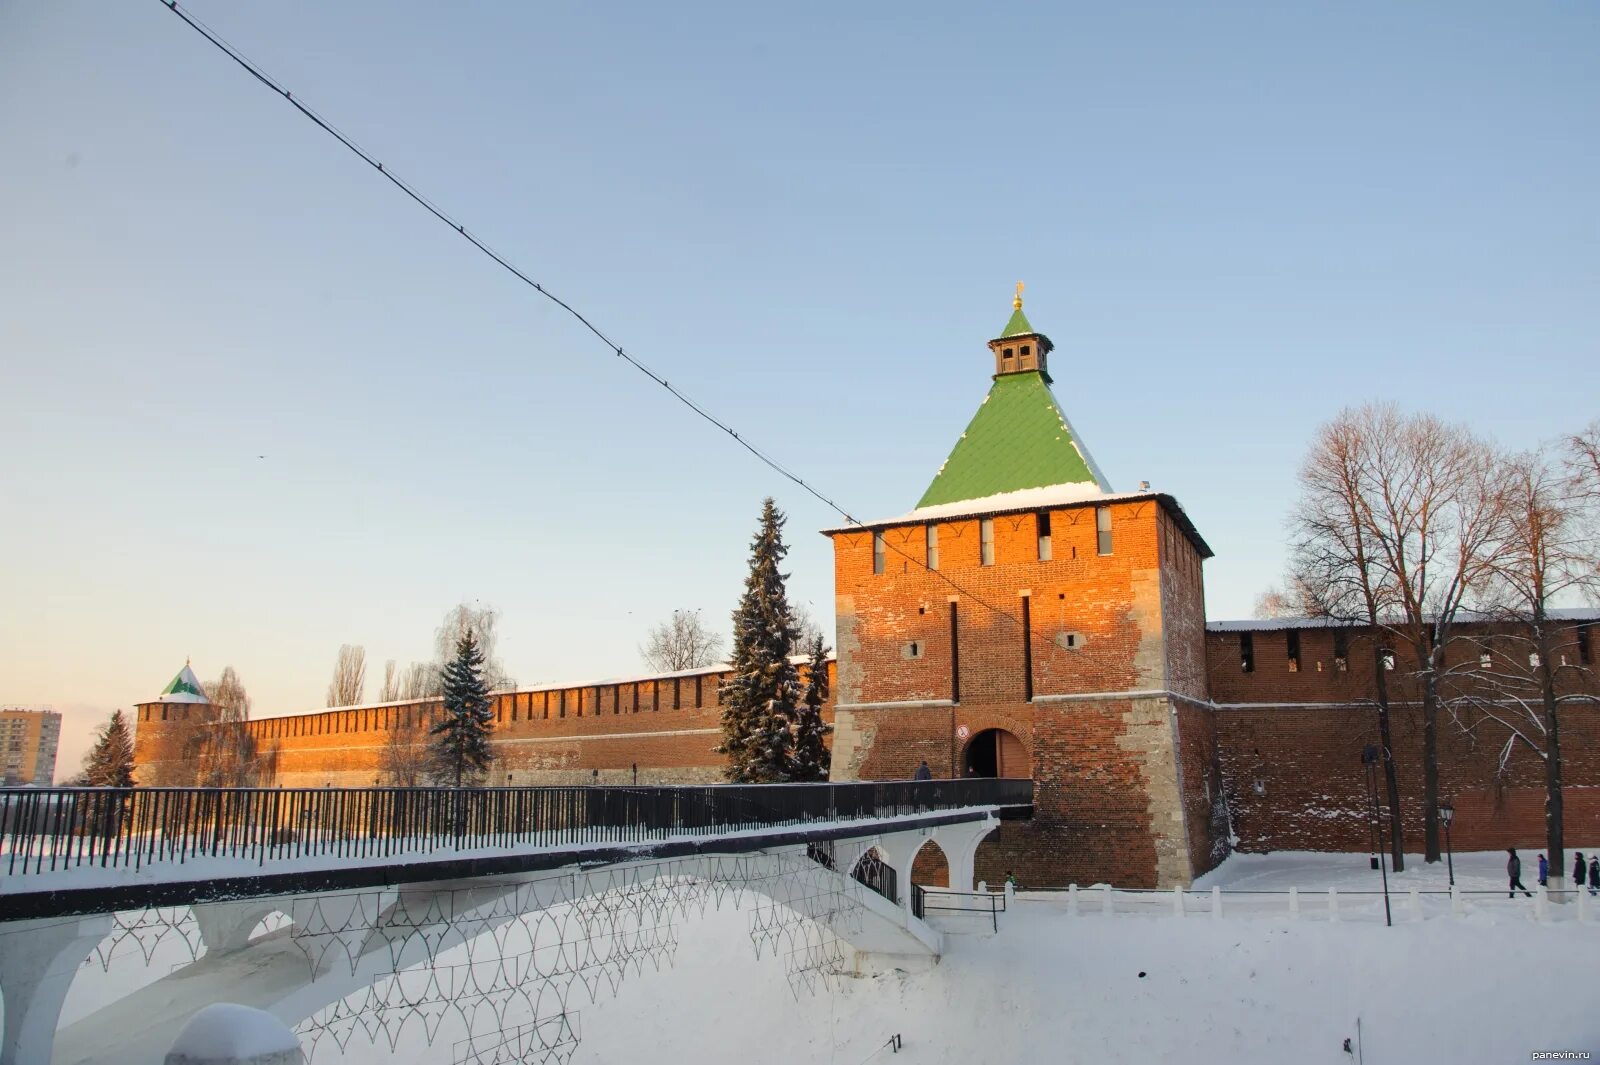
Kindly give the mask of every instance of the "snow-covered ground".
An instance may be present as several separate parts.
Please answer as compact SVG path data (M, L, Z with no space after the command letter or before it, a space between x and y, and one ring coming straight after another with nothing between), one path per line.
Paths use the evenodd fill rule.
M1452 917L1447 900L1412 920L1398 898L1395 927L1384 927L1380 913L1340 922L1248 910L1243 895L1225 895L1224 919L1176 919L1169 908L1105 918L1087 902L1073 915L1063 893L1024 893L1012 902L997 935L954 935L939 963L850 974L809 991L792 989L781 958L756 957L749 934L750 911L726 908L680 922L675 963L605 988L596 1002L578 1001L576 1065L634 1061L702 1065L766 1063L1142 1063L1160 1061L1252 1063L1528 1062L1533 1051L1580 1050L1600 1055L1600 1015L1591 964L1600 951L1600 906L1589 912L1592 923L1534 921L1531 899L1503 899L1503 854L1457 856L1457 884L1500 895L1471 896L1472 912ZM1228 891L1321 892L1336 886L1343 896L1378 887L1365 855L1236 855L1197 886ZM434 1047L408 1039L393 1051L358 1030L345 1052L324 1041L313 1064L418 1065L449 1061L453 1035L443 1028ZM1402 900L1413 883L1425 890L1445 887L1445 872L1417 861L1396 883ZM116 964L106 976L95 965L82 971L83 999L93 998L88 982L118 978ZM898 1033L898 1055L885 1044ZM531 1019L507 1015L507 1026Z
M1368 855L1313 852L1277 852L1269 854L1233 854L1219 867L1196 880L1195 888L1221 887L1225 891L1258 890L1285 891L1292 886L1305 890L1326 891L1330 886L1341 891L1381 890L1381 872L1371 869ZM1486 891L1504 894L1507 887L1506 869L1507 855L1504 851L1454 854L1453 863L1456 885L1466 892ZM1388 869L1391 889L1405 890L1414 885L1427 892L1448 890L1448 862L1425 863L1421 854L1407 854L1405 871L1397 874ZM1523 882L1531 887L1536 883L1537 850L1521 850ZM1567 850L1566 858L1569 872L1574 850Z
M1248 1063L1503 1063L1527 1061L1534 1050L1585 1050L1600 1057L1600 1010L1585 965L1600 953L1600 925L1537 925L1520 898L1521 909L1384 925L1379 920L1340 923L1273 916L1181 921L1168 915L1102 918L1086 905L1072 917L1059 893L1022 894L1002 917L999 935L953 937L940 964L921 972L891 971L844 980L838 990L792 996L778 964L754 961L733 914L713 914L684 934L675 969L624 985L617 997L582 1010L582 1041L574 1063L647 1060L715 1065L756 1062L859 1064L896 1032L903 1037L898 1056L883 1048L873 1063L1143 1063L1164 1061ZM1377 888L1365 855L1294 854L1232 857L1199 886L1268 891ZM1465 887L1501 888L1504 855L1458 856L1457 883ZM1446 887L1446 874L1418 861L1401 886Z

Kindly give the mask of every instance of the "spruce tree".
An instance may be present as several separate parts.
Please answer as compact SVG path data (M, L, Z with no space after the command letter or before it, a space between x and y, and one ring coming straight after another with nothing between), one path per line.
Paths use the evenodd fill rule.
M829 693L828 670L828 650L820 633L815 633L809 647L808 676L803 700L795 730L793 761L790 779L803 782L828 780L830 766L830 754L823 739L832 729L823 720L821 709Z
M484 656L471 629L462 634L456 645L456 657L445 666L442 675L443 717L431 730L433 776L438 782L452 783L456 787L481 781L491 765L492 700L483 674Z
M84 768L81 779L86 786L126 788L134 786L133 769L134 756L132 735L123 712L119 709L114 711L109 720L97 733L96 743L84 759Z
M731 676L723 685L722 742L715 750L728 756L727 779L741 783L781 782L789 779L793 766L794 727L800 698L798 672L790 659L797 633L785 590L785 575L778 568L788 551L781 536L785 518L770 496L764 502L760 526L753 542L744 594L733 616L733 646L730 658Z

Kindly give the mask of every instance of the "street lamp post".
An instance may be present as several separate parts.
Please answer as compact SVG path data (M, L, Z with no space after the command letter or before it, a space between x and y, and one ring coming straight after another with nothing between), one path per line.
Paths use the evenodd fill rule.
M1366 774L1372 818L1378 841L1378 866L1382 877L1386 925L1392 927L1392 916L1387 879L1387 863L1385 857L1382 821L1379 810L1377 776L1379 757L1379 751L1376 746L1370 745L1363 750L1362 759Z
M1447 849L1447 863L1449 874L1449 885L1454 888L1453 865L1453 849L1451 845L1451 825L1453 820L1454 810L1452 803L1446 800L1438 805L1438 813L1445 830Z

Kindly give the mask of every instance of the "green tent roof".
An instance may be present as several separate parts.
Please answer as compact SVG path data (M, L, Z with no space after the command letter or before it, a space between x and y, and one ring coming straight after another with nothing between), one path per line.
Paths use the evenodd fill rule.
M1021 308L1017 307L1010 318L1004 330L1000 335L1001 338L1034 333L1035 331L1024 314Z
M167 702L207 702L208 699L201 684L194 674L188 663L162 691L158 701Z
M1080 444L1040 372L1032 371L998 376L979 409L921 499L918 508L981 498L1026 489L1083 482L1110 491ZM1020 321L1025 331L1032 331L1019 310L1013 315L1012 325Z

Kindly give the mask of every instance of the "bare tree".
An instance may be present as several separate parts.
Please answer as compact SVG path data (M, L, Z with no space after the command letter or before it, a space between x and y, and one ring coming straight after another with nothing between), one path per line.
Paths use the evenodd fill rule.
M333 675L328 689L326 706L330 707L351 706L361 704L364 698L366 666L364 647L356 645L342 645L339 650Z
M442 683L440 667L432 662L414 662L408 666L397 682L397 699L405 701L435 698L439 696L442 690Z
M1487 722L1506 733L1498 761L1498 773L1505 774L1512 751L1519 746L1535 752L1545 767L1547 849L1556 888L1565 869L1560 710L1565 703L1584 696L1573 694L1568 675L1589 672L1575 651L1571 627L1551 617L1551 605L1575 592L1593 589L1600 552L1586 518L1590 518L1581 488L1548 452L1511 457L1504 465L1505 524L1503 537L1491 563L1491 579L1480 616L1494 625L1494 641L1482 640L1480 654L1467 665L1461 696L1448 703L1459 725L1470 731ZM1574 457L1569 446L1568 469Z
M1595 508L1600 508L1600 420L1596 420L1580 432L1572 435L1565 442L1563 463L1569 475L1569 489L1581 505L1589 509L1588 516L1592 519L1595 515Z
M1298 604L1294 603L1290 595L1277 586L1270 586L1259 595L1255 602L1252 613L1255 618L1264 619L1299 616Z
M446 664L455 659L459 641L466 633L471 632L484 659L483 676L491 691L504 691L515 687L515 681L506 671L496 654L498 613L493 607L474 605L463 602L450 609L435 635L435 656L432 666L441 675ZM442 688L436 687L428 694L437 694Z
M1562 449L1562 464L1567 476L1566 488L1572 503L1578 510L1578 524L1592 540L1600 541L1600 419L1582 431L1567 438ZM1600 581L1596 581L1585 590L1591 602L1600 601L1596 593L1600 588ZM1600 573L1592 571L1592 575L1600 577Z
M400 679L397 668L397 662L391 658L385 662L384 674L378 698L379 703L392 703L400 700Z
M1431 863L1441 859L1438 812L1439 785L1438 722L1446 658L1461 610L1489 579L1497 546L1505 531L1505 494L1500 480L1504 468L1493 448L1461 427L1448 425L1427 414L1404 416L1391 404L1357 411L1369 427L1374 445L1360 495L1360 518L1398 615L1385 625L1410 652L1414 679L1420 687L1423 743L1424 858Z
M1290 572L1283 586L1271 585L1257 597L1253 612L1255 617L1261 619L1297 617L1327 618L1332 616L1329 605L1321 600L1319 591L1307 575L1299 572Z
M216 722L199 735L193 758L197 785L209 787L249 787L257 784L265 765L248 725L251 702L245 687L233 667L227 666L220 678L203 686L211 703L218 711Z
M650 630L646 643L639 648L640 654L649 668L656 672L674 672L704 667L716 663L722 653L723 641L721 636L710 631L701 620L699 611L676 610L669 619L660 623Z
M1304 596L1317 603L1324 616L1366 624L1372 633L1370 664L1388 811L1392 862L1397 872L1404 869L1403 826L1393 745L1387 659L1377 636L1382 617L1392 605L1363 516L1378 434L1389 430L1369 411L1347 410L1318 430L1300 470L1301 496L1290 518L1294 575L1291 587L1304 589Z
M424 783L430 756L426 711L416 707L404 707L399 709L395 720L388 730L386 741L379 754L379 769L384 784L395 787L417 787Z
M832 635L827 633L806 604L797 602L791 605L791 616L798 635L795 645L798 648L809 648L820 638L825 644L832 644Z

